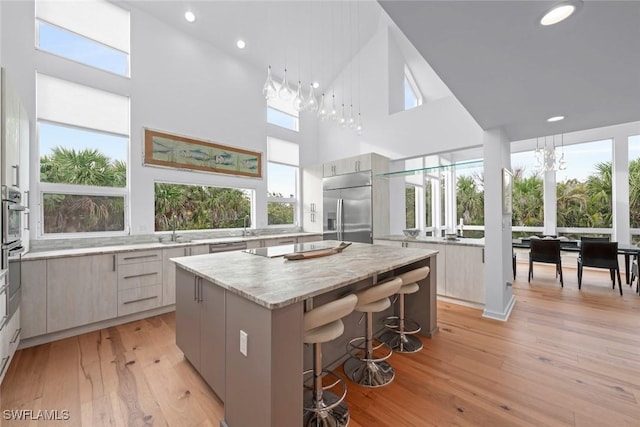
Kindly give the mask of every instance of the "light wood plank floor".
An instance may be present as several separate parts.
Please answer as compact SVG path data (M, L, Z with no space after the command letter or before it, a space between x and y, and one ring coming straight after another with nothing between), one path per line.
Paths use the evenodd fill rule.
M514 284L517 303L508 323L482 319L480 311L446 303L438 304L440 332L432 339L424 339L425 349L416 355L392 355L390 362L396 369L396 380L386 388L367 389L349 383L348 402L352 415L351 427L394 426L639 426L640 420L640 297L624 284L624 297L611 289L607 272L585 272L582 291L578 291L575 270L565 267L565 288L561 289L551 267L535 265L535 280L529 285L526 280L526 265L519 264L518 280ZM172 313L20 351L16 355L1 389L1 410L69 410L70 419L66 421L8 421L0 414L2 426L218 426L223 412L222 404L185 360L175 344L175 318Z

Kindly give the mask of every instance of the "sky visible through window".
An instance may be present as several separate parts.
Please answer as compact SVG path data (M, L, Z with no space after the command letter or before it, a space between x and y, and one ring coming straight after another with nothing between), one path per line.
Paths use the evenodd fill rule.
M85 149L95 149L107 156L112 160L119 160L126 163L127 159L127 137L112 135L69 127L40 122L39 129L40 156L51 155L53 149L57 146L78 151Z
M405 76L404 83L404 106L405 110L407 110L418 106L418 99L410 83Z
M39 39L38 44L40 49L85 64L124 76L128 75L128 55L110 47L47 23L40 21L38 25Z

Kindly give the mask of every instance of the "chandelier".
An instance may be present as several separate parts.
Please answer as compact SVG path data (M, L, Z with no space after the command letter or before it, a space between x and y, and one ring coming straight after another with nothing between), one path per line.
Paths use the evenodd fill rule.
M309 91L304 90L305 85L298 79L297 90L292 90L287 77L287 69L285 64L282 82L278 84L273 79L271 65L268 65L266 79L261 92L267 101L276 98L290 104L295 111L315 114L318 119L324 122L334 122L339 128L354 129L357 135L362 135L363 129L361 114L359 105L356 112L353 101L353 84L351 84L351 99L350 103L345 103L344 78L346 68L342 71L343 77L343 89L342 102L337 107L334 87L330 90L319 90L320 97L316 97L316 91L320 85L316 82L309 83ZM358 31L358 46L360 45L359 22L359 8L356 16ZM358 80L357 95L358 102L360 95L360 84ZM350 79L353 80L353 66L350 64ZM360 72L360 57L358 53L358 75ZM351 34L349 34L349 50L351 50ZM349 16L349 25L351 28L351 10ZM332 38L332 52L334 42ZM333 5L332 7L332 19L333 17Z
M539 138L536 138L535 163L536 168L544 172L562 170L566 170L566 163L564 154L563 137L562 133L561 140L561 152L559 158L557 155L555 141L555 135L553 135L550 147L547 144L547 136L544 137L544 146L539 148Z

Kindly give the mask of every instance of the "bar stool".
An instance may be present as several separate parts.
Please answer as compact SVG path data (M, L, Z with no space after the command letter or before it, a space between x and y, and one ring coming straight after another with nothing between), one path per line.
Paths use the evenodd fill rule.
M373 313L383 311L391 305L388 297L398 292L402 283L401 278L393 278L356 293L358 300L355 310L366 314L366 336L352 339L347 346L347 351L351 357L344 363L344 371L349 379L365 387L378 387L386 385L393 380L395 373L390 364L386 362L393 352L387 344L378 340L378 344L374 345L373 332ZM373 352L384 346L388 348L388 353L380 357L375 357Z
M313 370L304 371L303 375L313 374L313 382L311 391L305 392L304 403L303 425L307 427L343 427L349 425L349 412L344 400L346 393L346 382L331 371L323 370L322 365L322 358L321 343L330 341L342 335L344 328L341 318L353 312L357 302L357 296L352 294L337 300L320 306L304 314L304 343L313 344ZM331 385L323 386L322 379L324 373L337 379ZM339 384L343 385L340 396L325 390L333 388Z
M420 351L423 347L421 340L413 335L421 331L421 326L416 321L405 318L405 310L404 299L405 295L416 293L419 289L418 281L425 279L430 274L430 267L421 267L402 274L398 276L402 280L403 284L398 292L399 308L399 316L390 316L385 319L385 327L389 330L380 338L396 352L405 353L412 353Z

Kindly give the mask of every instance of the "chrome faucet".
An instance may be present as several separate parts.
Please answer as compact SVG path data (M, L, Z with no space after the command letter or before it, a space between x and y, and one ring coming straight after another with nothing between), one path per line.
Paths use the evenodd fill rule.
M249 215L246 215L243 220L243 236L247 236L247 229L246 231L247 225L247 223L248 221L250 226L250 219Z
M177 225L177 216L175 213L172 218L173 219L172 224L172 232L171 241L173 242L177 241L176 231Z

